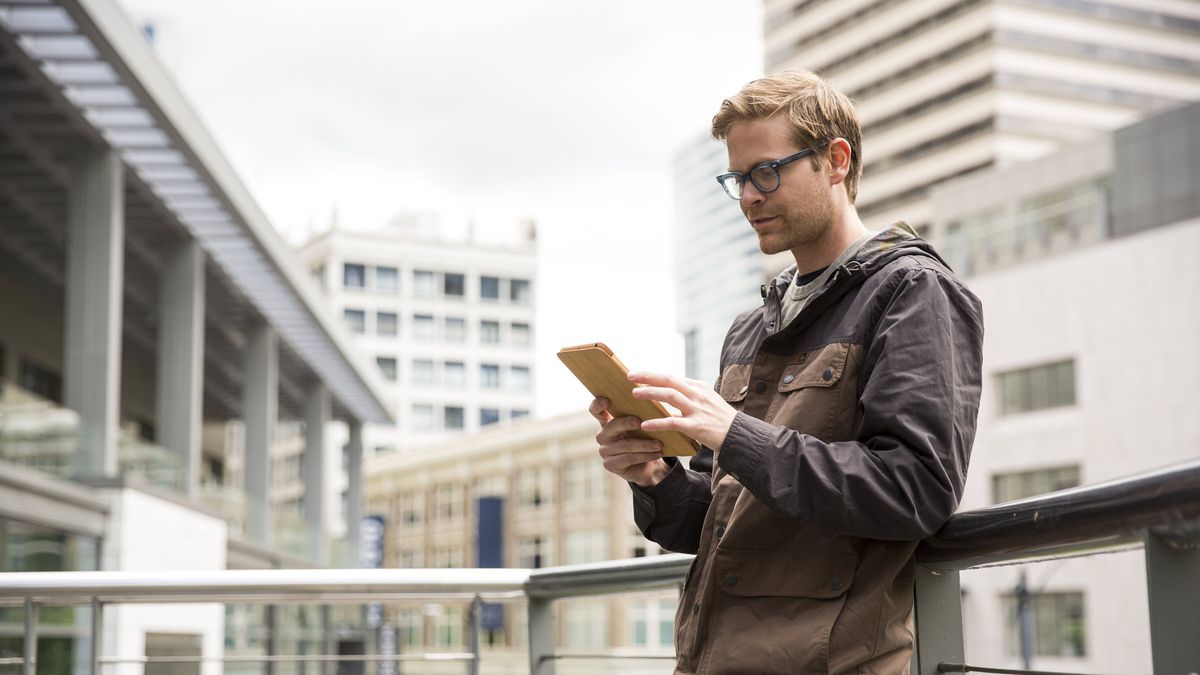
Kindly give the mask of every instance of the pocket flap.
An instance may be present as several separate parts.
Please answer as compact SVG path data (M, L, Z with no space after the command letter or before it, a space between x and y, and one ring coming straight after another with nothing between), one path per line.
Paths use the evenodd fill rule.
M725 594L748 597L781 596L821 599L837 597L845 593L852 583L857 563L856 557L850 554L827 552L786 552L733 549L717 549L715 564L718 585Z
M785 367L778 388L778 392L787 392L806 387L831 387L839 381L845 369L849 348L849 343L832 343L819 350L801 355L801 361Z
M734 364L725 368L720 380L719 393L724 400L732 403L743 401L749 388L749 382L753 364Z

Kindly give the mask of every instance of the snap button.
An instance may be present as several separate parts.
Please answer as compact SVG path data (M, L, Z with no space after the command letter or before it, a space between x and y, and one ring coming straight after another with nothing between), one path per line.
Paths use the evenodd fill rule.
M748 385L744 385L739 389L738 394L740 395L745 394L748 390L749 389Z
M782 381L784 384L788 384L792 383L795 379L794 375L789 374L784 377Z
M715 535L717 538L721 538L725 532L725 526L718 526L715 531Z
M738 579L736 575L730 575L725 578L725 584L729 587L733 587L737 585Z
M840 578L834 578L831 583L831 588L836 591L842 587L843 583Z
M759 380L754 383L754 386L756 393L760 393L764 392L767 388L767 384L764 380Z
M830 381L833 376L833 372L831 368L826 368L822 374L822 379L826 381Z

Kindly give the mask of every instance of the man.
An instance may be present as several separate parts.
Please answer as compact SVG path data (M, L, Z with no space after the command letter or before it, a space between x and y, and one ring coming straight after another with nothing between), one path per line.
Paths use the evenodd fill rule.
M677 673L907 673L912 649L914 553L919 541L937 531L957 508L963 490L979 403L982 332L981 305L926 242L903 222L875 234L864 228L854 206L862 160L859 124L851 102L812 72L786 72L752 82L722 105L712 124L713 137L727 142L729 172L717 178L730 197L737 199L765 254L791 250L796 263L763 289L764 304L736 318L724 343L717 386L653 373L634 373L635 396L668 403L681 415L659 420L613 419L601 397L589 409L603 425L597 439L605 468L632 483L636 522L646 536L668 550L696 553L684 585L676 619ZM623 433L639 427L645 430L677 430L703 445L688 467L660 455L658 441L624 438Z

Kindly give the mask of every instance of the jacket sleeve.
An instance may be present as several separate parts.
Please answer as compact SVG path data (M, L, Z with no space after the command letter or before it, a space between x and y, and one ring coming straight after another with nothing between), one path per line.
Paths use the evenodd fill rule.
M954 512L962 495L976 425L980 394L983 326L980 302L965 287L939 270L919 266L899 275L893 292L881 294L882 308L865 352L853 441L827 443L786 427L775 426L739 411L717 456L717 461L759 500L783 516L806 520L827 529L852 536L891 540L920 540L936 532Z
M711 475L713 452L707 448L702 448L689 462L691 468L684 467L676 458L665 458L671 465L671 472L658 484L648 489L632 484L635 523L646 538L673 552L694 554L698 550L702 526L711 500Z

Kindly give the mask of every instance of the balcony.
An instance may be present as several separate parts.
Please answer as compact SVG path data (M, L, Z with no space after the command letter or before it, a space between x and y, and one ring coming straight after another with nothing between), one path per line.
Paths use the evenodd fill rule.
M269 627L279 607L316 606L320 624L301 621L308 637L276 638L255 628L257 650L239 650L233 644L225 654L160 657L104 654L101 641L89 639L91 673L118 663L213 662L254 673L266 664L373 664L379 673L394 673L401 663L420 660L422 672L579 672L657 662L659 672L671 654L609 650L589 653L558 645L556 602L602 595L626 595L679 587L691 556L663 556L543 569L269 570L202 572L88 572L16 573L5 575L0 602L9 617L24 616L23 655L0 658L0 665L22 665L24 673L34 673L32 656L37 650L39 610L69 606L91 606L91 635L103 631L107 606L162 603L224 603L231 606L262 607L261 618ZM916 644L911 671L923 675L952 672L1033 673L964 662L960 571L1001 563L1067 556L1098 555L1139 546L1144 553L1154 672L1192 673L1200 662L1200 643L1193 634L1200 619L1200 460L1126 478L958 514L936 535L919 548L916 594ZM372 626L372 604L362 613L342 606L384 602L416 606L428 616L463 616L459 626L462 648L452 639L435 652L409 653L376 645L372 653L338 654L332 648L332 616L338 616L343 629L361 615ZM503 650L481 648L482 628L489 613L523 600L528 650L515 660ZM232 623L246 626L245 613L236 614ZM1112 583L1140 583L1131 579L1114 579Z

